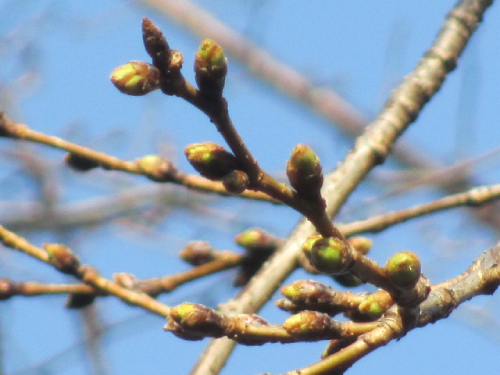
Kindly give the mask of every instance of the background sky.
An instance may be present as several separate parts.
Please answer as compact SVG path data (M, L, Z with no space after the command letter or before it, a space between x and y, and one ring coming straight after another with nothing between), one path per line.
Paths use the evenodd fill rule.
M139 1L108 1L104 2L0 0L0 106L10 117L39 130L130 160L149 154L160 153L175 161L180 169L194 173L183 157L184 145L204 141L224 142L214 126L199 112L182 101L156 92L143 97L128 97L119 93L107 79L112 69L131 60L149 60L142 45L141 18L147 15L165 32L171 47L184 53L184 75L193 82L192 61L201 38ZM395 0L377 1L296 1L259 0L203 1L196 3L319 86L335 90L369 119L374 118L395 86L412 69L432 41L454 1ZM239 232L256 225L285 238L300 217L290 209L273 207L265 204L189 194L182 189L172 189L172 197L100 226L66 230L20 230L32 243L62 242L71 246L85 263L93 264L106 278L117 272L129 272L141 278L161 276L188 268L175 255L190 240L203 239L220 249L236 249L232 239ZM468 172L480 185L499 182L498 156L499 74L500 8L493 6L448 80L404 136L405 141L447 167L491 151L493 155L475 162ZM333 125L259 80L230 57L225 91L233 121L264 169L281 177L291 149L298 143L308 144L319 154L326 172L332 170L354 143ZM499 302L497 295L477 298L457 310L448 320L411 332L399 342L393 342L358 362L348 374L498 373L497 359L500 346ZM85 352L81 312L64 310L64 297L14 298L0 304L1 374L92 374ZM143 178L102 171L80 174L69 171L62 163L63 152L0 140L0 219L7 227L16 203L36 201L40 195L40 181L45 181L58 205L66 205L100 197L111 197L129 188L150 189L153 183ZM102 374L186 374L207 342L185 342L161 330L165 321L107 297L94 303L104 328L101 344L107 370ZM476 256L497 242L498 234L475 222L466 210L459 209L401 225L371 237L375 243L370 256L383 264L392 253L409 249L422 256L423 272L436 284L465 270ZM436 198L443 194L425 185L401 194L390 194L404 176L397 164L390 161L376 169L349 200L337 220L345 222ZM282 373L317 361L326 343L239 347L222 374ZM234 273L228 272L186 286L159 299L171 306L186 301L203 303L213 307L236 294L230 283ZM19 281L68 282L67 278L19 253L0 249L0 275ZM27 173L18 154L27 151L42 159L44 178ZM259 313L270 322L281 323L288 315L269 304ZM188 206L201 201L206 208L192 215ZM297 271L288 281L311 277ZM330 284L327 277L317 278Z

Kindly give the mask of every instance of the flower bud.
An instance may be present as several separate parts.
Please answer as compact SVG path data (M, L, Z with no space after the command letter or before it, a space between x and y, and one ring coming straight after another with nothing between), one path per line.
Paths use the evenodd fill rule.
M400 289L412 289L417 283L421 274L421 265L418 256L412 252L408 251L397 253L390 257L386 265L386 275L394 286Z
M247 250L251 251L258 250L274 250L278 246L280 242L279 238L259 228L251 228L239 234L235 237L235 242L240 246Z
M142 61L133 61L116 68L111 74L110 79L117 89L124 94L135 96L141 96L157 89L160 87L160 71L154 66Z
M173 164L169 161L157 155L148 155L137 160L137 164L140 170L149 178L154 181L161 182L167 182L171 180L174 169Z
M237 168L237 161L234 155L224 149L225 148L212 142L204 142L202 143L192 144L185 147L185 155L192 166L203 176L212 180L220 180L225 176Z
M286 170L287 175L292 186L299 194L307 196L319 196L323 181L323 177L322 168L318 156L313 152L311 148L300 143L299 145L295 146L287 163Z
M314 311L310 311L306 310L292 316L285 321L282 326L290 335L301 338L303 340L322 338L326 334L330 327L331 318L327 314Z
M80 262L76 255L67 247L63 245L59 244L44 244L42 245L47 252L48 253L50 262L59 270L64 273L73 275L77 272Z
M205 39L202 42L196 54L195 63L195 76L197 84L202 94L209 96L221 96L225 83L225 79L227 72L227 61L224 55L223 49L214 41L210 39Z
M234 170L222 178L222 182L226 190L230 193L235 194L239 194L243 192L249 185L249 180L248 175L244 172L240 170Z
M311 262L318 271L328 274L335 275L345 273L351 265L352 257L346 244L342 241L336 238L331 237L325 238L322 237L315 240L308 241L303 245L303 249Z
M371 319L375 320L379 318L394 304L394 300L392 298L387 292L381 290L370 294L359 304L358 309L362 314L368 315Z
M217 252L208 242L202 241L191 241L183 248L179 254L180 258L191 265L196 266L202 265L214 260L217 258Z
M69 167L76 171L79 171L84 172L99 167L99 164L95 161L75 154L69 153L64 157L64 160Z

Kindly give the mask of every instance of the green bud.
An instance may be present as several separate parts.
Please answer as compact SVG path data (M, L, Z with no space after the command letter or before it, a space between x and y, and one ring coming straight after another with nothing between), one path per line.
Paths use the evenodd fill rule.
M223 147L211 142L204 142L202 143L192 144L185 147L185 155L192 166L203 176L212 180L221 180L225 176L237 168L237 161L234 155L227 151Z
M210 39L205 39L202 42L196 54L195 63L195 76L197 84L202 94L210 96L221 96L225 83L225 79L227 72L227 61L224 55L223 49L214 41Z
M286 170L287 175L292 186L299 194L307 196L319 196L323 181L323 177L322 168L318 156L313 152L311 148L300 143L299 145L295 146L287 163Z
M302 247L303 252L304 252L308 259L310 259L311 255L311 251L313 246L316 242L317 241L323 238L321 235L316 234L314 235L309 236L303 244Z
M173 306L170 312L171 317L179 326L188 331L192 331L205 336L220 337L223 332L222 321L223 323L223 318L220 314L209 308L201 304L184 303L174 307Z
M331 319L327 314L314 311L308 311L306 310L292 316L285 321L282 326L291 336L299 337L304 340L311 339L316 339L322 337L330 326Z
M392 298L387 292L383 291L379 291L370 294L359 304L358 309L360 313L368 315L371 319L375 320L379 318L394 304L394 300Z
M124 94L135 96L141 96L157 89L160 87L160 71L154 66L142 61L132 61L115 69L111 74L110 79L117 89Z
M173 164L167 160L157 155L148 155L137 160L137 164L140 170L149 178L154 181L161 182L166 182L171 181L172 177L172 173L174 170Z
M70 153L68 153L64 158L64 160L69 167L76 171L84 172L99 167L99 164L93 160L77 155Z
M322 237L315 240L309 240L303 245L303 249L311 262L315 268L324 273L334 275L342 274L346 272L350 266L352 261L352 257L346 244L339 239L331 237L325 238Z
M43 244L42 246L48 252L50 262L59 270L64 273L74 275L77 271L80 265L80 262L76 255L67 247L61 244Z
M229 193L235 194L239 194L246 190L249 185L249 180L248 175L244 172L240 170L235 170L223 177L222 182L224 186Z
M235 237L235 242L240 246L248 250L254 250L267 249L274 250L278 246L280 242L279 238L259 228L251 228L239 234Z
M393 285L400 289L412 289L417 283L421 274L421 265L418 256L412 252L408 251L397 253L390 257L386 265L386 272L387 276Z

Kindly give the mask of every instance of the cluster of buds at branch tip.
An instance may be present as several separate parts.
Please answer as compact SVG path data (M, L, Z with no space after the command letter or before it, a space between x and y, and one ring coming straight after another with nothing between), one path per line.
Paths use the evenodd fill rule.
M225 149L225 148L212 142L204 142L202 143L192 144L185 147L185 155L192 166L203 176L212 180L221 180L232 171L236 170L238 165L236 157Z
M142 61L132 61L117 68L111 73L110 79L111 81L119 91L125 94L135 96L142 96L160 88L160 71L154 66Z
M91 170L99 167L99 164L93 160L75 154L69 153L64 157L64 160L68 166L72 169L76 171L83 172Z
M390 257L386 264L386 274L389 280L396 288L404 290L412 289L417 283L421 275L421 264L417 254L407 251L403 252L397 253Z
M171 181L172 177L172 173L175 169L172 163L164 158L157 155L147 155L137 160L136 162L140 170L149 178L154 181L159 182L166 182Z
M309 260L318 271L332 275L338 275L347 272L351 265L353 260L349 248L345 242L337 238L331 237L324 238L320 236L314 235L309 237L303 245L303 251Z
M80 266L80 262L76 255L67 247L63 245L59 244L54 244L42 244L43 248L48 252L50 262L60 271L67 274L74 275L77 271Z
M224 87L226 74L227 74L227 61L222 48L214 41L210 39L205 39L202 42L196 54L194 67L195 73L195 78L199 89L202 94L208 96L221 96Z
M320 197L320 190L323 184L323 174L321 165L318 157L311 148L300 143L299 145L295 146L287 163L286 172L292 187L303 197Z

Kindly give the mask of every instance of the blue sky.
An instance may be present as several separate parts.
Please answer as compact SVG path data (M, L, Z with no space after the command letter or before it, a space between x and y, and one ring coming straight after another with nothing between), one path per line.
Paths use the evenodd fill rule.
M182 101L156 92L141 98L121 95L107 79L113 68L130 60L148 59L141 43L141 17L148 16L163 29L172 47L184 52L184 74L192 80L192 59L201 39L162 15L133 2L115 1L100 2L0 0L0 104L9 116L33 128L130 160L158 151L174 160L184 170L194 172L183 158L184 145L202 141L223 142L213 125L200 113ZM244 0L215 2L206 0L197 3L279 59L310 78L315 84L335 90L368 118L374 118L397 83L410 71L431 43L453 1L296 1ZM208 210L194 217L180 204L103 225L67 233L24 232L33 243L61 241L73 246L83 261L94 265L108 278L115 272L130 272L140 277L155 277L186 269L175 255L189 239L204 239L221 249L236 249L232 237L249 226L258 226L285 237L300 217L289 209L242 201L208 199ZM404 137L405 141L447 166L498 148L498 106L499 8L493 5L450 78ZM320 155L325 170L331 170L354 143L325 120L269 87L228 56L229 68L225 93L233 120L264 169L279 176L294 145L306 142ZM454 313L450 319L411 333L357 363L348 374L477 373L496 374L499 345L498 296L476 299ZM16 299L0 304L0 315L3 374L90 374L81 343L84 337L77 312L63 310L64 297ZM162 331L163 321L107 297L95 303L106 328L102 342L109 374L186 374L206 342L184 342ZM374 237L373 257L382 264L394 251L411 250L421 255L424 273L436 283L462 272L476 256L496 242L498 235L474 222L466 210L456 210L399 226ZM113 194L125 188L152 184L144 179L100 171L79 176L62 168L62 152L35 147L46 160L62 205ZM369 181L356 190L338 219L347 221L439 197L441 193L424 186L400 196L379 198L392 189L388 177L398 177L398 166L390 161L374 171ZM222 374L281 373L317 361L325 343L312 344L271 345L238 349ZM213 306L231 297L237 291L228 286L232 273L207 278L159 299L173 305L187 300ZM22 255L2 252L0 274L21 281L63 282L68 280ZM20 177L21 163L8 157L1 158L2 202L19 202L36 199L37 191L31 179ZM482 184L498 182L497 156L473 164L472 176ZM270 321L280 323L288 316L269 303L260 314ZM1 141L2 150L13 148L12 142ZM311 276L296 272L289 281ZM9 216L3 207L1 217Z

